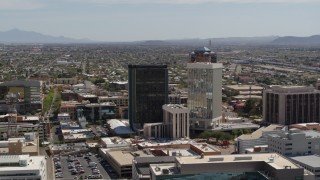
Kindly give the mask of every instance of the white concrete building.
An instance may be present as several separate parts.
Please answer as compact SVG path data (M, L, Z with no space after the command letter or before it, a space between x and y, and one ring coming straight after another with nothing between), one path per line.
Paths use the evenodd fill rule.
M145 123L144 126L144 135L150 138L164 138L177 139L189 137L189 128L190 124L189 115L189 109L183 106L184 105L174 104L167 104L162 106L163 112L163 122L161 123Z
M0 180L48 180L46 165L46 160L44 156L40 156L18 155L2 155L4 156L0 156Z
M174 104L168 104L162 106L163 110L163 114L164 124L168 124L169 131L168 133L170 138L175 139L189 137L189 128L190 124L189 117L189 109L183 106L184 105Z
M268 145L268 135L270 134L274 134L281 130L284 127L280 125L271 125L267 127L262 127L251 134L246 134L242 135L235 139L235 151L239 153L240 154L244 154L248 148L254 148L254 146Z
M320 156L318 155L310 155L306 156L301 156L291 157L292 160L296 163L300 165L306 169L314 174L315 174L315 178L316 180L320 180Z
M282 131L281 133L273 134L269 134L268 143L268 148L269 152L276 152L283 155L288 156L295 156L311 154L320 154L320 133L316 131L310 130L306 131L302 131L297 129L292 129L288 131Z
M223 67L221 63L197 62L193 63L187 63L188 79L188 107L190 110L190 114L191 128L197 130L202 130L213 129L221 123L222 115L222 69Z
M320 91L313 88L314 87L296 86L275 86L270 89L265 90L263 93L263 120L268 123L275 124L280 124L287 125L301 123L320 122Z

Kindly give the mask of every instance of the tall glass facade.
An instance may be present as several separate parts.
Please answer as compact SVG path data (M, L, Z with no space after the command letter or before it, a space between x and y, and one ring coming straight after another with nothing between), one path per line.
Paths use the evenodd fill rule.
M167 104L168 100L168 71L166 65L129 65L129 119L130 125L133 130L142 129L144 124L145 123L149 123L162 122L163 120L162 105Z
M190 117L191 123L193 128L204 129L208 129L216 126L217 122L221 118L222 84L221 80L222 76L222 64L214 63L188 63L187 67L188 71L188 107L190 110Z

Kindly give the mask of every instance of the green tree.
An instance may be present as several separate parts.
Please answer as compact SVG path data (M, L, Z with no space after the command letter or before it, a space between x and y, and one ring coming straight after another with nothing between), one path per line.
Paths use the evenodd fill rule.
M270 85L272 84L272 81L270 77L262 76L264 77L260 77L256 78L257 83L261 84Z
M255 107L255 100L253 99L248 99L245 103L245 105L243 109L243 113L249 114L251 110Z
M218 131L214 131L212 134L212 138L213 136L216 140L216 142L220 142L219 141L222 137L223 136L223 132Z
M212 132L208 131L206 131L202 132L199 136L200 138L207 139L207 142L212 136Z
M231 133L234 137L238 137L239 133L240 132L236 129L233 129Z
M228 97L236 96L239 95L239 92L235 90L231 89L227 89L222 92Z
M221 139L225 141L229 141L233 139L233 136L231 134L227 133L222 133L222 135Z
M105 83L105 80L103 78L99 77L94 80L93 81L93 82L95 85L103 83Z
M256 101L254 106L249 113L251 115L262 116L262 108L263 104L262 100L257 101L259 102Z

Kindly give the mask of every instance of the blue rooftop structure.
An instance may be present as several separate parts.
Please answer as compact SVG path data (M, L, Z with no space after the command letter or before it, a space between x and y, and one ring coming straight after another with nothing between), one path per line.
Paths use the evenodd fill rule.
M198 47L200 48L196 48L195 51L196 52L211 52L211 50L209 48L205 47Z

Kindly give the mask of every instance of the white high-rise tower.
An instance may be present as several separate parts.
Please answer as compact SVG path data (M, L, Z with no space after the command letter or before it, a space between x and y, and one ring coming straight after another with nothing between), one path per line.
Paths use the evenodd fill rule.
M216 54L209 49L205 47L201 48L197 48L194 52L191 53L191 63L187 63L188 79L188 107L190 111L190 115L191 129L196 130L209 130L214 128L220 124L222 111L222 71L223 65L220 63L216 63Z

